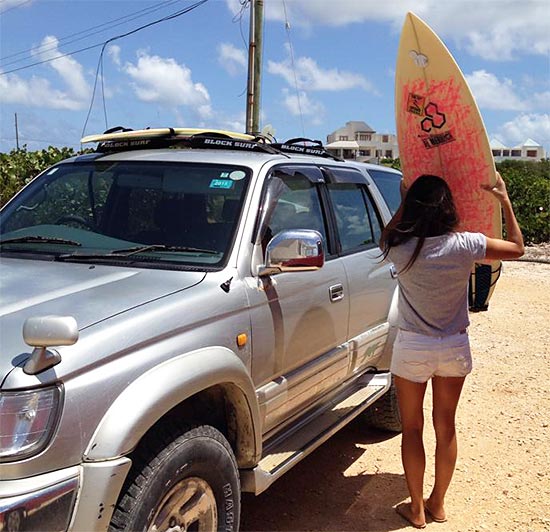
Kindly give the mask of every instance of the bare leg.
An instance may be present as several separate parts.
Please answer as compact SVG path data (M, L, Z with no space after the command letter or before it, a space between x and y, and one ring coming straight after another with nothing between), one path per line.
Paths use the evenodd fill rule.
M423 404L427 383L417 383L394 375L402 426L402 444L401 448L403 465L411 501L410 508L410 520L417 525L421 525L425 523L423 495L423 484L426 460L423 442Z
M465 377L433 377L432 381L433 395L433 421L436 437L435 470L435 483L431 494L426 504L429 508L430 512L436 520L445 520L446 516L444 508L444 498L451 481L454 472L457 456L457 445L455 423L456 410L464 382Z

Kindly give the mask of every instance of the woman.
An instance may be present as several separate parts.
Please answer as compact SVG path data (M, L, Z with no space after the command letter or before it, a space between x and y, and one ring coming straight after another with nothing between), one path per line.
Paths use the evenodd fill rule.
M502 178L498 172L495 186L482 187L500 200L507 230L507 240L490 238L480 233L457 232L459 221L450 189L443 179L429 175L420 176L407 191L402 184L402 204L382 234L381 245L385 255L397 267L399 288L398 313L398 332L394 346L391 370L394 377L402 423L402 459L411 502L398 505L395 510L416 528L425 528L427 515L437 522L446 522L444 499L454 471L457 453L455 426L455 413L466 375L471 371L472 365L467 328L469 324L467 301L468 279L474 263L483 259L491 260L519 258L524 252L523 238ZM433 422L436 438L435 465L435 482L429 498L423 499L423 480L425 468L425 455L423 441L423 403L427 382L431 379L433 392Z

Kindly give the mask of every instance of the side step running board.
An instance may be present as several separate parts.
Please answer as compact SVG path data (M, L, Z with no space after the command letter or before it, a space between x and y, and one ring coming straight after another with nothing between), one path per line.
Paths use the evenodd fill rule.
M241 470L241 490L260 494L283 474L309 454L386 392L392 383L389 374L367 374L362 377L352 389L351 393L335 398L328 407L318 415L311 418L299 429L275 444L254 469Z

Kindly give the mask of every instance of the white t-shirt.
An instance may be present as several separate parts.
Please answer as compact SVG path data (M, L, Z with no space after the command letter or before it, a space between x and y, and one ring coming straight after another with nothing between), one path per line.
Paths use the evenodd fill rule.
M470 273L475 262L484 258L486 251L486 238L482 233L454 232L439 236L426 238L419 255L410 269L403 271L412 256L418 239L415 237L403 244L390 248L388 259L393 262L398 272L399 295L398 302L398 328L432 336L445 336L458 333L469 325L468 310L468 283Z

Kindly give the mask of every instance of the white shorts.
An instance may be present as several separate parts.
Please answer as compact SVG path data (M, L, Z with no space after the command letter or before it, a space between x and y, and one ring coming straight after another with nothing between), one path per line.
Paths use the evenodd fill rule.
M422 383L427 382L432 376L449 377L464 377L472 371L472 361L468 333L465 331L445 337L430 336L399 329L394 344L390 370L395 375L414 382Z

